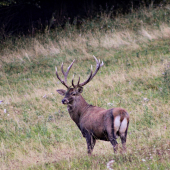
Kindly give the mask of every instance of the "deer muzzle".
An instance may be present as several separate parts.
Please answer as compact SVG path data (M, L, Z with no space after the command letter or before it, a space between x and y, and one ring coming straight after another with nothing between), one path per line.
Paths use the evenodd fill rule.
M63 100L62 98L62 104L68 104L70 102L68 100L64 98Z

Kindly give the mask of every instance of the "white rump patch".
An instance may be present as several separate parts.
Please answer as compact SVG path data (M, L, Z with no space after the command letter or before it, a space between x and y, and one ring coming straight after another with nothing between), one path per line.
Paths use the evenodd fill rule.
M127 127L127 120L128 119L124 118L121 124L120 128L119 132L120 130L120 133L124 133L126 131Z
M119 129L120 125L120 116L116 116L115 120L114 121L114 133L117 138L116 134Z

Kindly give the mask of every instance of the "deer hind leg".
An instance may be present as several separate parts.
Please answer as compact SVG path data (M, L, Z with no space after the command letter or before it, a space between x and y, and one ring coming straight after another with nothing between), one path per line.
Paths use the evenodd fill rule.
M111 126L107 127L107 132L109 141L110 141L113 146L114 152L116 153L118 148L118 144L116 140L116 137L114 133L114 127L113 129L114 125L113 127L113 122L111 122Z
M120 128L120 130L119 131L121 140L123 151L126 152L126 142L128 127L129 123L126 118L122 121Z
M126 152L126 137L125 133L121 133L120 136L123 150L123 152Z
M113 146L114 152L116 153L118 148L118 144L116 140L116 136L114 130L114 118L112 113L113 109L109 111L105 119L105 128L107 132L108 138L111 143Z
M118 144L116 140L116 136L114 134L114 130L112 126L108 127L107 128L107 132L108 138L111 143L113 146L114 152L116 153L118 148Z
M115 137L109 137L109 139L111 143L113 146L114 152L117 153L118 145L118 144Z

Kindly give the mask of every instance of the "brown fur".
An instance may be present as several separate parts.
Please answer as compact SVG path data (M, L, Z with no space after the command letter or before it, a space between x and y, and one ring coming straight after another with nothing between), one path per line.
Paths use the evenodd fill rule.
M81 83L80 82L80 76L77 85L74 85L74 82L72 78L72 84L73 88L70 88L67 84L67 76L75 60L74 60L68 68L66 72L65 73L63 69L63 65L62 63L61 69L63 74L65 78L64 82L59 76L56 67L56 75L57 77L60 81L67 89L67 91L61 89L57 90L59 94L64 96L62 103L67 105L68 111L72 119L76 124L80 130L82 134L86 139L88 151L88 154L91 154L95 144L96 140L101 140L110 141L113 146L115 153L117 149L117 143L116 139L119 135L120 136L122 144L124 151L126 148L126 141L127 133L129 122L129 116L127 112L123 109L121 108L115 108L107 110L102 108L90 105L89 105L81 95L81 94L83 90L83 86L90 82L104 64L104 63L99 60L94 56L93 56L96 62L96 69L93 74L92 72L92 68L91 67L91 72L88 78L85 82Z
M79 92L77 88L72 88L67 91L67 92L63 90L57 90L60 94L65 96L63 100L62 99L63 104L66 104L71 118L76 124L79 128L82 133L83 137L85 137L87 142L88 152L90 155L92 151L95 144L96 140L102 140L109 141L112 143L115 153L117 149L116 135L115 137L114 132L114 121L116 117L120 116L120 127L122 122L126 117L127 120L126 131L123 133L121 135L118 129L117 135L121 137L121 139L124 150L126 149L125 147L127 132L129 120L129 116L127 112L124 109L120 108L115 108L107 110L102 108L90 105L86 102Z

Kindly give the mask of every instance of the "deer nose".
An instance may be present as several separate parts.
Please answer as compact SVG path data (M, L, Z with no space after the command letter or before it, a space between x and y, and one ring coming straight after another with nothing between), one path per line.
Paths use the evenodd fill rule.
M67 100L66 99L62 99L62 103L65 104L67 103Z

